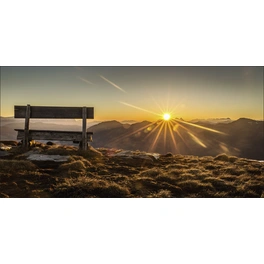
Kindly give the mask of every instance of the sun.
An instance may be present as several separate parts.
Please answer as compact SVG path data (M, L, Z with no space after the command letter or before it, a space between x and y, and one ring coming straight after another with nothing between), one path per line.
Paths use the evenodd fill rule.
M163 119L166 121L170 120L171 119L171 115L168 113L164 113L163 115Z

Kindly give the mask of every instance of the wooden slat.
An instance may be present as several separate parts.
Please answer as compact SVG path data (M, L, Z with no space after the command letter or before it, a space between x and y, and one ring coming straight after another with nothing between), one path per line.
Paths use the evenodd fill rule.
M31 106L30 109L30 118L44 118L71 119L81 119L83 115L82 110L83 112L83 107L64 107L42 106ZM17 118L25 118L26 116L26 106L14 106L14 117ZM93 119L94 117L94 108L92 107L86 107L86 113L87 119Z
M55 132L66 133L70 132L68 133L76 133L74 132L79 133L83 133L80 131L72 131L56 130L47 130L33 129L28 130L31 132L52 132L50 133ZM23 133L24 129L15 129L13 130L18 131L22 132L20 131L22 131ZM93 132L87 132L88 136L89 134L92 135L93 135Z
M71 141L82 141L82 132L74 131L64 131L40 130L29 130L29 140L52 140ZM22 129L14 129L19 132L18 133L17 138L18 140L22 140L24 137L24 130ZM87 132L86 134L88 141L92 141L92 139L91 137L93 133L91 132Z

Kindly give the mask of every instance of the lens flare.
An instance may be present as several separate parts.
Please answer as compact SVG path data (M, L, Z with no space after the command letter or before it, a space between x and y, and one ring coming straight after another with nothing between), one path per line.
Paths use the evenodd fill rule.
M196 124L186 121L181 118L174 118L175 112L171 110L169 106L165 109L159 106L155 100L155 102L162 113L156 113L147 109L123 102L120 103L129 107L152 114L160 118L159 119L130 133L126 133L121 137L114 140L118 141L123 140L128 137L132 135L137 136L139 132L141 134L138 136L139 140L151 140L150 146L148 151L155 151L156 148L163 146L164 150L168 149L172 149L173 152L179 153L185 149L189 152L193 146L188 139L190 139L195 143L201 147L207 149L210 145L203 135L205 133L200 133L199 130L209 131L209 132L218 134L226 136L227 134L218 130ZM163 144L161 142L162 139Z

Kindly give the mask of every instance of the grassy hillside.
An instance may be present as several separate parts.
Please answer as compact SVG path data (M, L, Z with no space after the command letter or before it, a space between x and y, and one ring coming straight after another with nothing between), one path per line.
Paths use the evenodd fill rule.
M50 146L38 144L26 153L17 146L9 152L13 155L0 158L0 197L7 197L121 197L149 197L153 198L186 197L264 197L264 163L222 154L215 157L208 156L202 157L170 154L162 155L157 159L144 153L135 150L131 156L117 155L121 150L101 148L96 150L91 147L88 152L83 152L74 147L56 146ZM50 155L65 155L69 157L67 162L37 161L31 161L26 158L32 153Z

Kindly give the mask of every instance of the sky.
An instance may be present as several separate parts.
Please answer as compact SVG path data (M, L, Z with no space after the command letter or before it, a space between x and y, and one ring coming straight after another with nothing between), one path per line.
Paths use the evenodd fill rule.
M164 113L169 112L174 118L183 118L184 120L216 118L230 118L235 120L241 117L263 120L263 67L219 67L213 66L209 67L151 66L124 66L120 67L114 66L95 67L91 66L73 67L68 66L54 67L41 67L18 66L14 67L1 67L1 116L14 116L14 105L71 106L85 106L94 107L94 120L117 120L122 121L127 120L144 121L142 120L154 121L160 118Z

